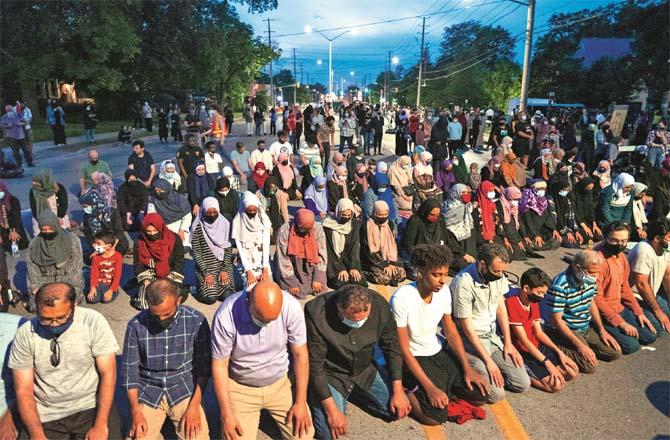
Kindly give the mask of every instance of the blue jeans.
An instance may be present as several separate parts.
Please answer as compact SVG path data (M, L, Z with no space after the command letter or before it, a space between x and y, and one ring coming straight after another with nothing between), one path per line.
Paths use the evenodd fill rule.
M99 303L108 303L112 302L117 298L119 294L119 290L114 291L112 297L109 301L104 301L104 293L108 290L110 286L101 284L97 286L96 290L97 292L97 296L94 301L90 301L88 302L92 304Z
M363 405L367 411L378 417L387 420L395 419L395 416L390 412L389 407L391 396L391 390L378 371L372 384L368 390L364 390L355 385L349 396L344 396L329 383L329 389L332 397L339 410L344 413L346 404L350 397L354 398L359 406ZM315 437L324 440L329 440L332 438L327 420L327 416L320 402L312 391L310 394L310 406L312 410L312 419L315 430Z
M374 133L370 130L361 133L361 137L363 138L364 152L367 155L371 154L370 153L370 147L373 146L374 142Z
M605 329L615 338L620 345L623 354L631 354L637 351L641 348L641 345L647 345L652 343L656 340L656 336L646 327L641 327L631 309L625 308L620 314L624 321L638 329L639 338L632 337L627 335L620 329L607 324L604 325Z
M660 169L665 156L663 147L650 147L647 152L646 160L656 169Z
M657 331L657 336L667 335L668 334L663 328L660 322L649 308L645 305L643 305L643 308L645 315L650 321L654 327ZM670 317L670 305L666 297L659 293L656 297L657 302L659 306L664 313ZM663 289L663 286L660 287Z
M85 129L86 140L89 142L94 142L94 137L95 129L93 128L89 128Z

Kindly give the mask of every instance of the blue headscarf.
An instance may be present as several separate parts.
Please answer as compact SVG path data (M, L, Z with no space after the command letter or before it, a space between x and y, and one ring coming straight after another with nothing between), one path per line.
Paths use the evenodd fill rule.
M397 216L397 212L393 197L392 191L389 179L387 175L382 173L375 173L373 181L373 185L374 191L377 196L378 200L382 200L386 202L389 207L389 219L391 222L395 222ZM379 186L386 186L386 191L379 191Z

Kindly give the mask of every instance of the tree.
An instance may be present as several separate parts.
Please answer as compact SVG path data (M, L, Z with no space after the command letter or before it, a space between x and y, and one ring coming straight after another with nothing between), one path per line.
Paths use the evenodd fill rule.
M458 55L466 52L476 57L485 57L485 64L490 67L500 60L511 60L513 56L515 41L507 30L499 26L484 25L477 21L470 20L465 22L445 27L443 33L442 41L440 45L440 54L438 58L437 66L447 65L455 60Z
M493 106L498 109L506 109L508 103L511 98L520 96L521 86L521 70L519 66L513 63L506 61L500 61L494 68L485 84L484 89L486 95Z
M274 81L274 85L278 87L290 85L296 82L294 78L291 70L287 69L283 69L273 76Z
M311 87L313 90L321 94L325 94L327 91L327 87L324 85L318 82L312 84Z

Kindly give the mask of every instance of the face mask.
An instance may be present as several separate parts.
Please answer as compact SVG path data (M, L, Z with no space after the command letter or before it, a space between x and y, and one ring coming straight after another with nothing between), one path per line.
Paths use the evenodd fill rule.
M613 256L617 255L622 252L626 249L626 245L612 244L608 242L605 242L604 245L603 249L608 255Z
M252 314L251 313L251 318L255 325L261 328L267 327L266 326L270 323L268 323L261 321L258 319Z
M495 165L494 163L494 168L497 169L499 169L501 166L501 164L496 163Z
M598 172L602 174L606 173L607 169L605 168L599 167L597 170Z
M512 204L510 205L517 207L518 207L519 203L519 200L513 200L509 202Z
M439 215L428 215L426 218L427 221L431 223L435 223L438 221L439 217Z
M340 181L345 182L347 178L347 176L343 175L341 176L337 176L337 177Z
M159 239L160 238L160 234L159 233L151 234L145 233L145 236L148 241L155 241Z
M325 187L316 187L316 191L319 192L323 192L325 189Z
M222 191L217 191L217 193L225 197L226 196L227 196L230 191L231 190L220 190Z
M341 224L345 224L351 220L351 218L338 218L338 223Z
M95 252L99 254L101 254L105 252L106 250L104 246L94 245L93 247Z
M100 161L97 159L93 160L90 161L92 165L95 165Z
M486 197L490 200L493 200L495 197L496 193L493 191L491 191L486 193Z
M57 337L59 336L69 329L73 322L73 313L71 313L69 318L65 323L58 326L47 326L40 324L43 329L53 337Z
M155 194L158 199L163 200L167 198L168 197L168 193L164 192L157 192L156 190Z
M488 268L486 272L486 273L482 275L485 281L488 283L494 282L499 280L503 277L500 275L496 275L488 271Z
M169 328L172 322L174 321L176 314L168 318L162 320L152 316L154 322L161 330L165 330Z
M405 165L404 164L403 169L410 169L410 165L408 164L409 165Z
M533 303L538 303L542 301L543 297L544 296L540 296L533 294L529 294L528 296L528 300Z
M94 209L90 206L86 206L88 207L84 207L83 210L86 214L92 214L93 210Z
M41 231L40 236L46 240L54 240L57 234L56 232L42 232Z
M4 199L5 195L5 192L4 191L0 191L0 200Z
M206 223L210 224L214 223L217 219L218 218L218 214L213 216L207 215L205 215L204 218L203 218Z
M543 198L544 197L546 192L544 191L546 190L539 190L536 192L536 196L540 198Z
M388 217L374 217L374 222L379 225L384 224L388 219Z
M520 117L521 122L522 121L526 121L527 120L527 116L524 115Z
M562 190L564 191L559 191L559 196L564 197L566 197L568 193L568 191L566 190Z
M282 161L281 164L285 166L288 165L288 161Z
M505 130L501 130L500 133L502 137L503 135L503 137L507 135L507 131Z
M465 194L461 194L460 197L463 203L468 204L466 203L470 203L471 199L471 193L467 193Z
M662 245L663 249L667 250L670 249L670 242L663 240Z
M455 159L452 161L453 165L457 166L459 163L459 161Z
M349 327L354 329L358 329L362 327L364 325L368 318L363 319L359 321L353 321L346 318L342 318L342 323Z

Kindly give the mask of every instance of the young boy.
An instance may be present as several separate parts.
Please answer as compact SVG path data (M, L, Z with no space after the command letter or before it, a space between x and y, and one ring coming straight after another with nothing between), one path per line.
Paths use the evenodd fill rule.
M505 299L513 343L523 358L533 386L543 391L552 393L558 392L565 386L566 380L572 380L577 378L579 373L577 365L553 343L549 337L543 331L541 326L539 302L543 299L552 281L545 272L538 268L532 268L521 274L520 287L518 295L510 296Z
M120 291L120 285L122 270L123 258L121 254L113 247L116 240L112 232L101 231L94 235L93 247L95 251L91 259L90 290L87 296L88 303L110 303L117 297Z

